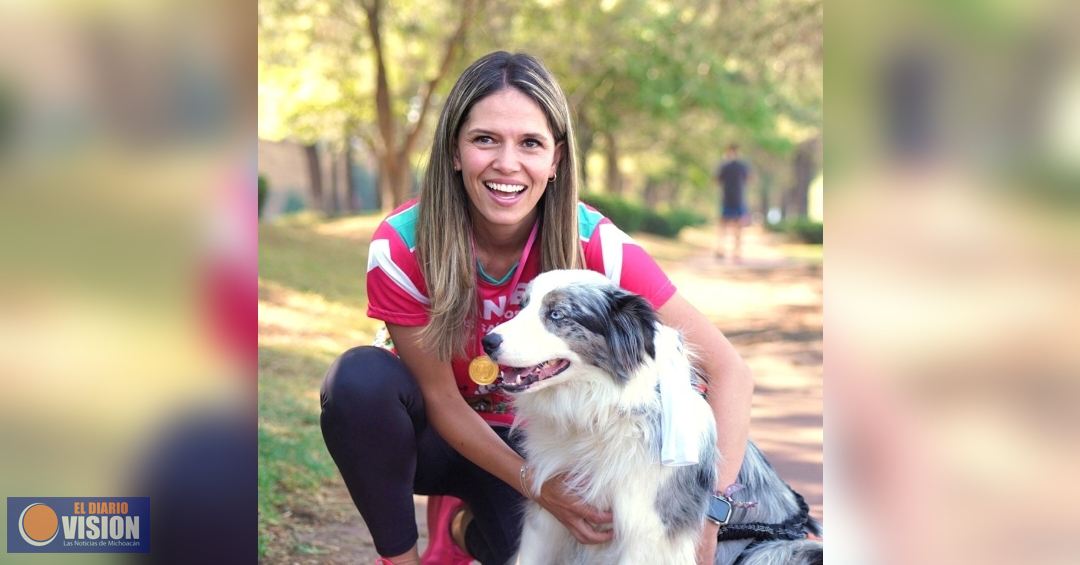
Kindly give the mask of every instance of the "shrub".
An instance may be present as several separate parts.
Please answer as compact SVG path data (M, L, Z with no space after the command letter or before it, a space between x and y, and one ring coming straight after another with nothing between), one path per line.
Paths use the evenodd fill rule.
M770 231L785 233L797 239L803 243L821 245L823 242L823 223L810 220L806 218L800 218L796 219L791 219L772 224L766 224L766 228Z
M676 238L683 226L681 225L669 215L662 214L651 210L646 211L642 222L641 231L658 235L670 238Z
M624 231L630 233L640 230L645 217L646 211L640 206L614 196L590 194L582 197L583 201L596 209Z
M642 206L614 196L589 194L581 199L598 210L624 231L630 233L638 231L654 234L669 238L676 238L683 228L689 226L704 225L708 221L706 217L692 210L676 209L666 212L660 212L647 209Z
M782 221L778 222L770 222L766 221L764 224L765 229L770 232L775 233L786 233L789 222Z
M704 215L692 210L678 208L671 210L667 215L672 221L677 223L682 227L691 227L704 225L708 223L708 218Z
M823 242L823 223L812 221L804 218L798 220L793 224L792 233L805 243L821 245Z

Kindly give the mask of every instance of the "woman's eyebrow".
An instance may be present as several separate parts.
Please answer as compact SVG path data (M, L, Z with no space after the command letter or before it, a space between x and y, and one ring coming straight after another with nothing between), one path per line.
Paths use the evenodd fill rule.
M475 127L467 130L465 134L470 136L481 134L493 136L501 136L501 134L485 128L479 127ZM547 134L532 132L519 133L520 137L529 137L550 140L551 136Z

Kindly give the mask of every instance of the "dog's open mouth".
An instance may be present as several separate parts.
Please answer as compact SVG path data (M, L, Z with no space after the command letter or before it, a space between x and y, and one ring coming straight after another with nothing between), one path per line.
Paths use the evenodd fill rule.
M571 365L567 359L553 359L531 367L519 368L500 365L501 375L502 380L501 385L504 390L511 392L522 392L534 384L562 373Z

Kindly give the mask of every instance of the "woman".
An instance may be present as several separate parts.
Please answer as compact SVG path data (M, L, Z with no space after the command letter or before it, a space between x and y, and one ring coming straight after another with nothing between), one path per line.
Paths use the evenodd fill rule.
M377 228L370 246L367 281L370 316L385 321L398 356L377 348L361 347L346 352L331 368L324 383L322 423L325 441L370 531L383 563L419 563L412 494L451 494L465 500L474 517L463 536L470 553L486 564L503 564L513 556L520 533L521 496L531 497L556 517L582 543L606 543L612 536L608 509L590 508L568 492L560 478L550 480L536 493L528 492L520 476L526 469L507 432L512 419L507 396L469 379L469 363L482 354L480 340L487 330L515 314L525 285L540 272L562 268L589 268L606 274L621 286L649 298L664 323L678 327L702 355L703 370L711 377L708 398L716 416L721 453L717 492L736 480L747 438L752 383L748 368L721 333L681 297L653 260L607 219L578 203L574 138L564 93L541 63L528 55L494 52L473 63L453 86L440 117L420 198L399 208ZM718 527L709 522L703 530L699 561L710 564Z

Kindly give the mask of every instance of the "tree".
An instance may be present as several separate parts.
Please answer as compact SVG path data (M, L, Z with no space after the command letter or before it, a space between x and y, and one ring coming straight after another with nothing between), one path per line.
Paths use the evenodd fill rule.
M411 164L441 83L458 65L470 24L476 19L477 0L464 0L460 3L395 2L389 6L382 0L263 0L260 5L260 135L272 138L289 136L309 145L319 141L330 143L336 153L348 153L353 139L361 139L377 159L379 171L378 182L384 209L392 208L409 198L413 177ZM444 28L449 15L455 23L448 34ZM330 202L325 189L320 200Z
M410 193L412 179L409 163L426 118L433 104L433 97L439 84L447 74L465 42L466 34L475 11L475 0L463 0L459 17L454 30L446 40L441 61L435 74L417 94L420 99L417 120L410 126L403 126L391 103L391 90L388 77L386 47L383 38L383 0L364 0L363 9L367 17L367 28L370 35L376 72L375 91L378 130L382 143L373 148L380 164L379 186L383 196L384 208L392 209L406 200Z
M632 0L616 2L563 2L551 7L549 2L522 2L503 9L485 38L506 49L520 48L540 56L562 83L574 112L582 157L595 152L606 173L600 180L609 192L627 194L644 187L646 177L662 181L666 198L675 202L712 189L711 173L726 143L733 140L779 155L788 155L799 141L820 129L821 4L819 0L767 0L719 4L702 0L677 4ZM581 175L587 189L596 189L586 173ZM633 163L634 170L619 170L622 163Z
M820 167L820 159L821 145L820 138L814 137L799 144L794 154L792 162L793 182L784 199L783 208L783 214L785 218L794 217L803 218L807 216L809 187L815 178Z

